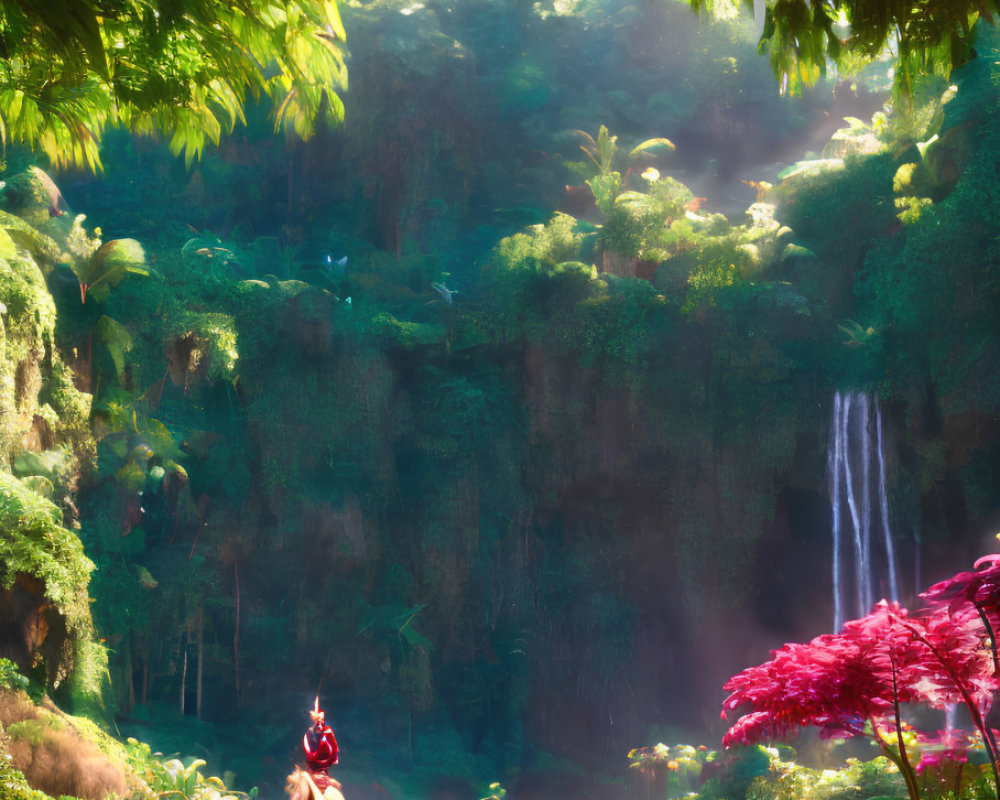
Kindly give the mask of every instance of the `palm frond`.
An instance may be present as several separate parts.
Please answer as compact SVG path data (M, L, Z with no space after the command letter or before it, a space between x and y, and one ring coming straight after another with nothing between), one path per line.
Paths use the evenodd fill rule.
M100 170L99 146L105 127L118 124L139 133L165 135L172 151L191 164L209 143L217 144L222 134L245 122L246 96L268 98L274 103L277 128L291 129L303 139L311 136L321 115L334 125L343 120L343 104L338 93L347 88L346 33L335 0L287 0L279 4L257 0L174 0L167 9L146 0L117 0L113 3L90 0L8 0L4 5L5 22L15 49L0 65L0 146L5 147L8 140L43 149L55 165Z

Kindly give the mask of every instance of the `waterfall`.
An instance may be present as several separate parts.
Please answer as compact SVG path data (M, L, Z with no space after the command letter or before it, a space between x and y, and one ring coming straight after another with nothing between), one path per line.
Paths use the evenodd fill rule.
M877 399L866 394L837 392L834 397L830 445L828 451L828 473L832 518L832 566L834 601L834 630L839 630L846 618L864 617L877 599L898 600L899 594L895 550L891 532L887 494L882 415ZM847 563L853 563L853 570L844 568ZM880 542L875 531L882 533Z

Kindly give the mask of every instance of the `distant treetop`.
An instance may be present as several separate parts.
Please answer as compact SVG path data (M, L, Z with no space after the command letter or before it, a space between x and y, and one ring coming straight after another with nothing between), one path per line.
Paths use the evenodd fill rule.
M243 121L246 98L268 97L273 103L276 130L288 128L307 139L320 115L337 124L343 117L343 104L337 92L346 88L345 33L335 0L0 0L0 139L42 148L56 166L75 166L100 170L99 143L106 125L120 125L140 133L162 133L175 154L183 152L188 162L199 156L207 140L217 143L222 132Z
M810 85L825 73L828 60L843 68L851 68L874 60L888 52L895 61L895 87L897 92L909 93L916 79L929 74L945 74L972 58L976 23L981 17L990 23L999 6L997 0L766 0L760 50L769 52L772 68L784 87L794 93L803 85ZM732 9L734 2L753 9L754 0L688 0L694 10L706 9L717 14Z

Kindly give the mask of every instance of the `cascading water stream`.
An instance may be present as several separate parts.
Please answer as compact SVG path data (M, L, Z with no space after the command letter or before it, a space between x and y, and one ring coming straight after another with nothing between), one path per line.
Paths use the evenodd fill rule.
M846 618L865 616L878 596L897 601L899 594L895 551L889 521L882 416L877 400L865 393L835 393L828 466L832 521L833 554L832 565L834 600L834 629L839 630ZM848 560L853 563L853 575L843 567ZM881 541L873 534L876 528L881 531Z

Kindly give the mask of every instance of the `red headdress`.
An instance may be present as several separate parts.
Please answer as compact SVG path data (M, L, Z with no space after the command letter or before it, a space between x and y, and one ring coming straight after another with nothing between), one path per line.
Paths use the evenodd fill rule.
M314 707L310 712L313 724L304 734L302 744L307 763L313 771L323 771L338 763L339 748L333 730L325 724L325 713L319 708L318 695Z

